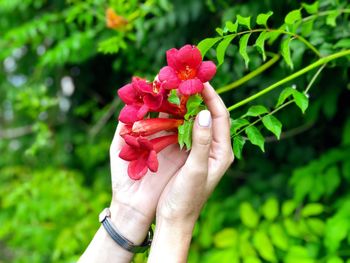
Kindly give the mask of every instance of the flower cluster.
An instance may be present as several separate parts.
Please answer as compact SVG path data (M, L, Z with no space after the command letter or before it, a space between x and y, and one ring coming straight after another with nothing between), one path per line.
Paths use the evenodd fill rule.
M178 50L174 48L166 51L167 63L168 65L162 68L159 73L157 78L152 82L146 80L138 77L133 77L132 82L124 86L118 90L118 94L122 101L126 104L121 111L118 120L125 124L120 132L121 137L125 140L125 145L119 153L119 157L124 160L129 161L128 172L129 177L134 180L140 180L149 170L155 173L158 169L158 163L157 154L169 145L178 143L178 127L184 123L187 110L187 103L192 96L202 92L204 83L212 79L216 72L216 65L211 61L202 61L202 57L200 52L196 46L186 45ZM152 112L161 113L159 112L167 113L170 118L144 118ZM155 138L155 134L162 131L168 131L167 135L160 136ZM151 135L153 139L146 138Z

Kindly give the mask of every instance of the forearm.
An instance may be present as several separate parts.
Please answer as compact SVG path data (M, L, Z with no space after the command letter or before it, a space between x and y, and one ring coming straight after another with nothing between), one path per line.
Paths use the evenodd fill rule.
M192 234L194 226L194 222L190 221L176 222L172 222L164 220L157 221L154 238L152 244L148 262L187 262L187 257L192 237Z
M130 262L133 256L133 254L120 247L109 235L102 225L98 230L93 239L79 260L80 263L106 263L113 262L122 263ZM111 205L111 220L121 234L135 244L141 244L145 238L151 222L149 222L141 215L129 208L121 205Z

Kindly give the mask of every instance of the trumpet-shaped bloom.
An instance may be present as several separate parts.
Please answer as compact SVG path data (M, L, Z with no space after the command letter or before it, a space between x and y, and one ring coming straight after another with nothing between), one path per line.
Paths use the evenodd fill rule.
M159 109L162 104L166 91L162 87L160 82L154 82L150 83L143 79L134 76L131 83L124 86L118 90L118 95L126 105L121 111L119 116L119 120L124 123L129 124L134 123L135 121L143 119L146 114L151 111L155 111Z
M170 145L178 142L177 133L172 135L164 136L160 137L150 140L146 138L141 136L137 137L126 135L124 137L126 144L119 153L119 157L122 159L130 162L128 166L128 174L131 179L136 180L140 179L147 173L148 169L153 172L157 172L159 163L158 164L157 154L162 150L169 145Z
M189 45L186 45L178 50L174 48L167 51L166 53L168 66L163 67L160 71L158 78L163 84L164 88L169 89L174 89L178 88L179 92L184 95L190 95L200 93L204 87L202 84L212 79L216 72L216 67L214 63L210 61L202 61L201 53L197 47Z

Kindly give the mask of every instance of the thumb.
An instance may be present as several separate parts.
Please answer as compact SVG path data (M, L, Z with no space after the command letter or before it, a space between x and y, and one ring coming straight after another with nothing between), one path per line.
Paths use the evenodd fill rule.
M188 158L187 162L190 166L196 170L205 171L207 174L208 164L209 152L211 144L212 138L212 122L211 113L207 110L203 110L198 114L193 126L192 137L192 148Z

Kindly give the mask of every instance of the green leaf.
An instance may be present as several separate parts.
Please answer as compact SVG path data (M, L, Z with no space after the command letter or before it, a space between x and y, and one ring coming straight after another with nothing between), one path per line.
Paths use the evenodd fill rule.
M269 198L264 204L262 207L262 212L266 219L270 221L272 221L278 216L279 212L278 207L279 207L278 200L275 198Z
M246 68L248 68L249 61L249 57L247 53L247 47L249 38L251 34L250 33L242 36L239 41L239 52L240 54L243 58L244 59Z
M262 118L262 121L265 127L274 134L277 138L278 139L280 139L280 136L282 128L282 123L275 117L271 115L267 115Z
M168 97L168 101L173 104L178 105L180 105L180 98L179 98L175 89L172 89L170 92L169 96Z
M222 230L215 235L213 240L216 247L219 248L224 248L233 247L237 245L238 241L238 235L237 230L236 230L233 228L226 228Z
M259 220L259 216L251 205L251 204L247 202L243 202L240 206L240 216L242 223L246 226L250 228L255 228L258 224Z
M286 88L281 92L276 105L276 108L282 105L288 97L294 94L295 91L296 90L291 87L288 87Z
M253 145L257 145L263 152L265 151L264 148L264 138L258 129L254 126L250 126L245 129L246 135L247 133L248 138Z
M187 121L190 117L195 116L203 109L202 103L203 101L202 97L199 95L194 95L190 96L186 104L187 113L186 113L184 117Z
M190 119L192 120L185 120L183 124L182 125L178 127L178 140L181 150L185 145L187 150L190 150L192 145L192 132L194 121L194 120Z
M238 15L237 16L237 20L238 24L245 26L250 30L251 29L250 25L250 21L251 17L249 16L250 17L245 17Z
M218 28L215 29L216 32L221 36L223 36L224 32L223 29L218 27Z
M256 248L263 259L274 262L276 261L276 257L273 245L272 244L270 239L266 233L260 230L254 233L253 239L253 243Z
M296 208L296 205L294 201L292 200L288 200L284 202L282 206L282 215L286 217L290 216Z
M315 2L311 4L303 3L302 2L302 7L304 7L307 13L313 15L311 14L315 14L318 12L319 4L319 3L320 2L316 1Z
M328 168L323 176L324 183L325 187L325 194L328 196L332 195L334 192L338 187L341 181L339 169L337 165L332 165L332 166Z
M266 60L265 47L265 42L270 36L271 35L270 32L264 31L262 32L261 32L256 40L255 45L255 46L260 54L262 55L264 61Z
M237 32L238 26L238 22L237 19L235 23L234 23L231 21L227 21L225 25L225 29L226 28L228 32L235 33Z
M299 20L301 20L302 16L301 15L301 11L300 9L296 9L296 10L291 11L286 15L285 20L284 20L286 24L291 25L292 25Z
M255 106L251 106L248 110L247 113L242 116L247 116L256 117L263 114L268 113L268 109L265 107L261 105L253 105Z
M244 257L243 261L244 259L243 263L261 263L261 261L258 257L252 256L247 256L249 257Z
M267 19L268 21L269 17L273 15L273 13L274 12L270 11L266 13L262 13L257 16L256 22L258 25L262 25L266 27L267 27Z
M313 30L314 22L316 18L314 18L309 20L304 23L302 23L301 28L301 32L303 36L307 36L311 34L312 30Z
M326 19L326 24L330 26L335 27L336 25L336 20L337 18L340 14L338 10L333 10L335 11L331 11L328 15Z
M239 159L241 159L242 155L242 151L245 143L245 139L241 136L238 135L233 138L233 148L234 156L238 158Z
M239 119L234 119L236 120L231 119L230 132L231 136L235 135L235 134L237 131L238 130L245 126L249 125L251 123L245 119L241 119L241 118Z
M305 112L308 107L309 102L308 99L305 94L300 92L296 90L295 89L293 95L296 105L301 109L302 113L306 113Z
M291 38L287 37L289 38L285 38L281 43L281 54L288 66L292 69L293 69L293 63L291 57L289 43L290 45Z
M225 54L228 47L231 42L235 37L235 35L229 35L222 40L217 47L216 51L218 63L218 66L222 64L224 61Z
M341 48L350 48L350 38L346 38L339 40L333 47L334 49Z
M205 55L211 47L212 48L220 39L221 41L222 37L217 37L215 38L207 38L201 41L197 46L197 47L200 51L202 55L203 58Z
M285 218L283 222L285 228L287 233L291 236L294 237L299 238L300 234L300 232L296 223L293 219L289 218Z
M278 248L284 251L287 251L288 249L288 238L283 228L280 224L275 223L275 224L270 225L269 230L269 234L271 238L272 243Z
M313 216L321 214L324 210L324 206L322 204L316 203L312 203L305 205L302 210L301 213L302 216L305 217Z
M323 236L324 234L325 226L325 222L322 220L318 218L309 218L305 220L307 221L306 222L312 232L319 236Z

